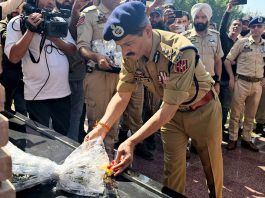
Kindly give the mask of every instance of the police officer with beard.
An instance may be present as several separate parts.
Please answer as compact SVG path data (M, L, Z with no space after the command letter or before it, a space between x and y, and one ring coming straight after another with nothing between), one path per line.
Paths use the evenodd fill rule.
M208 71L215 81L214 87L219 95L220 89L220 81L222 70L222 62L221 58L222 58L224 54L222 48L220 40L219 32L208 28L208 24L212 16L212 8L206 3L198 3L193 6L191 10L191 14L194 22L194 28L183 33L183 35L187 37L195 46L198 50L201 58L206 68L206 71Z

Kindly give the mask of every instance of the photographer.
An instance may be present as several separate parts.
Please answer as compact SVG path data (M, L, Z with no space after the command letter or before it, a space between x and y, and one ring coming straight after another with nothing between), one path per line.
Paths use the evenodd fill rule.
M46 126L49 126L49 119L52 119L53 128L64 135L66 135L69 127L70 111L70 89L68 80L69 68L69 64L65 54L74 54L76 49L74 42L68 31L66 37L62 39L58 37L51 36L45 31L41 34L34 32L34 30L38 31L42 28L46 18L42 14L35 12L26 17L24 16L19 16L12 19L7 26L7 34L5 52L11 62L16 63L22 59L23 79L25 84L24 89L27 108L30 118ZM51 0L38 0L30 3L30 6L36 6L36 10L43 13L48 10L53 10L55 7L55 1ZM27 28L24 32L23 30L24 24ZM61 30L56 26L55 30ZM66 23L66 25L66 31L68 28Z

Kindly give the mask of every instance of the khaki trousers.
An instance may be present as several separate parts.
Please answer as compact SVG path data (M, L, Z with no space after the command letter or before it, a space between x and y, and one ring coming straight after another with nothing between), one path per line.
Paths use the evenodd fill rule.
M262 87L259 82L249 82L239 79L237 79L235 83L234 91L231 106L231 110L229 128L229 139L235 141L238 139L238 134L239 124L240 114L242 111L245 106L244 112L244 114L243 133L242 133L244 141L251 141L251 135L254 119L256 114L260 99L262 91Z
M108 104L113 96L116 92L116 88L118 81L118 74L111 73L107 72L97 71L96 70L91 73L87 73L84 82L85 99L87 115L89 127L89 132L95 125L96 121L98 121L102 118L105 113ZM118 121L112 127L110 131L107 135L104 140L106 150L111 161L113 158L113 154L114 144L118 134Z
M131 98L127 107L124 113L122 118L121 127L123 131L126 131L130 129L132 133L136 132L139 128L140 129L143 123L142 118L143 105L144 95L144 89L142 84L138 84L137 88L132 94Z
M219 99L212 99L209 103L195 111L189 112L177 112L171 121L161 128L162 139L164 150L164 185L178 192L183 194L185 193L186 175L186 149L189 138L192 138L195 147L201 160L206 177L210 197L222 197L223 175L223 163L221 147L222 139L222 120L221 107Z
M265 124L265 87L262 88L262 93L258 108L256 115L256 122L261 124Z

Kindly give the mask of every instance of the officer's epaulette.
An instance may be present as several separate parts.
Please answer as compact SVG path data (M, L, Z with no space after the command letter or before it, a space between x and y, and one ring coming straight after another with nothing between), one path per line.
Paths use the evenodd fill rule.
M178 49L177 48L173 48L170 46L166 44L161 42L159 48L158 47L158 52L171 62L174 64L178 63L178 62L181 58L183 53ZM155 53L154 59L158 59L156 57L157 53ZM155 62L157 61L155 60L154 60Z
M213 33L220 34L220 32L216 30L212 29L208 29L209 31Z
M84 9L82 12L86 13L97 9L97 6L93 5L91 6L90 6Z

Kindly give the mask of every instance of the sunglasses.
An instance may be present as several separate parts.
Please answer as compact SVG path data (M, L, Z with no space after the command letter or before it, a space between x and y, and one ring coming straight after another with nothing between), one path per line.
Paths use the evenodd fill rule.
M258 24L254 25L250 25L249 27L252 29L258 28L262 28L264 26L261 24Z

